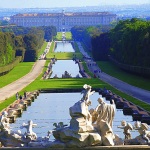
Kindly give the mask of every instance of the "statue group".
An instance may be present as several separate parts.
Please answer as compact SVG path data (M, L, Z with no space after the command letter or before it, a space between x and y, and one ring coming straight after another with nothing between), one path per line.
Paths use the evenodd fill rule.
M21 131L16 131L18 132L11 131L9 120L7 117L7 112L3 112L0 121L0 140L2 145L6 147L14 147L18 146L27 147L38 147L61 148L85 147L92 146L104 146L125 145L123 144L130 145L134 144L141 145L146 145L150 144L150 131L148 131L149 126L145 123L135 122L134 127L129 123L123 120L118 128L122 129L125 136L124 139L121 138L113 132L113 121L115 114L116 108L115 103L109 104L105 103L104 98L98 98L98 104L96 108L89 109L89 105L92 105L92 103L89 96L95 93L92 89L90 85L85 84L83 87L85 89L81 93L83 94L82 98L78 101L71 107L69 109L70 114L71 118L69 127L62 122L56 123L53 124L55 128L49 131L45 137L37 137L36 133L33 132L33 127L37 126L31 119L28 123L24 123L21 127L26 129L26 132L22 134ZM133 139L132 139L130 131L134 129L139 132L139 136ZM54 141L50 141L49 138L52 133L55 139Z

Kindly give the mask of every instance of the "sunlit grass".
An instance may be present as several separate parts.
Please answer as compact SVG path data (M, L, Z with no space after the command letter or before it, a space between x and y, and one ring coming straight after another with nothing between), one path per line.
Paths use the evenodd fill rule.
M14 81L20 78L28 73L31 69L34 64L34 62L22 62L20 63L15 67L7 74L2 76L0 76L0 88L7 85L8 84L9 84Z
M53 53L54 51L55 46L55 42L53 41L52 41L49 52L47 55L50 53Z
M68 60L73 59L73 57L75 54L77 58L82 59L82 54L81 53L67 52L55 52L57 53L54 52L52 53L47 53L49 54L45 57L49 58L53 58L54 57L58 59L64 60Z
M150 90L150 79L146 78L144 78L144 77L129 73L125 71L124 71L113 64L111 62L107 61L99 61L101 62L97 62L102 71L108 74L121 80L130 84L138 87L143 89Z
M41 48L38 53L38 57L43 53L46 48L47 44L47 42L45 40Z
M24 90L29 91L39 90L48 89L82 89L84 84L88 84L92 86L92 88L103 88L105 87L113 92L118 95L126 99L143 108L148 111L150 111L150 105L149 105L134 98L114 88L110 85L96 78L86 79L87 78L74 79L76 78L68 79L54 79L42 80L42 76L44 72L47 68L49 61L47 60L45 64L45 66L42 73L31 83L21 91L18 93L23 94ZM48 55L50 55L46 57L50 58L54 57L54 54L57 59L72 59L74 53L70 52L71 53L62 53L64 52L59 53L55 53L51 51ZM99 64L101 67L102 71L105 71L114 72L118 77L121 76L117 71L118 70L113 70L111 66L110 66L105 62L99 62ZM15 96L13 96L0 104L0 110L4 109L6 107L10 104L15 100ZM83 63L84 69L90 74L91 74L88 70L85 63ZM77 57L81 57L82 59L82 55L80 53L76 53ZM26 63L23 65L27 66L31 64L30 63ZM26 72L21 69L17 71L16 72L16 73L21 70L21 72ZM54 46L53 43L52 46ZM0 81L2 81L1 78ZM26 68L25 70L27 71Z
M53 39L61 41L62 39L62 32L57 32L57 34L55 38ZM72 40L72 36L71 32L65 32L66 40Z

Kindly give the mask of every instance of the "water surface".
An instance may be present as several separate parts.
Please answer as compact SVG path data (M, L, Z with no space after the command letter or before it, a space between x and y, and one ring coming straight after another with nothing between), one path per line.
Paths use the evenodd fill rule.
M75 52L72 46L71 42L62 41L58 41L57 43L56 41L56 45L55 52Z
M34 120L32 121L38 125L32 130L37 134L38 137L45 136L47 135L47 131L50 130L54 129L53 123L64 122L64 124L70 124L70 120L71 118L69 114L69 108L74 105L74 103L80 100L82 96L80 93L41 93L32 105L27 108L27 111L23 112L22 117L17 119L16 123L12 124L11 125L13 129L13 130L17 131L19 129L23 122L27 123L28 120ZM133 125L134 123L131 116L124 116L122 110L117 110L116 113L114 120L113 126L113 130L115 134L117 134L122 138L124 137L123 130L116 127L120 125L121 125L121 120L125 120ZM92 106L88 107L91 108L95 108L98 104L97 99L102 96L97 93L95 93L89 98L92 102ZM134 137L138 135L137 131L132 131L132 137ZM54 138L55 137L51 136L50 140L53 140ZM20 129L23 133L25 132L25 128L24 130ZM108 101L105 102L108 103Z
M52 71L51 79L52 78L56 75L57 75L57 77L61 78L65 71L66 71L70 74L71 74L72 77L76 77L78 73L79 74L81 78L81 76L79 72L79 68L78 64L75 64L75 61L71 60L59 60L54 63L56 64L53 64L52 69L53 73Z

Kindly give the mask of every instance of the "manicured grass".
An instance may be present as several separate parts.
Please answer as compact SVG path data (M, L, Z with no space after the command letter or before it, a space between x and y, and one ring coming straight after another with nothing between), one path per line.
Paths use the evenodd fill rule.
M55 42L53 41L52 40L51 46L49 52L49 53L53 53L54 51L55 46ZM48 54L47 53L47 55L48 55Z
M25 90L27 91L31 91L43 89L57 89L62 88L71 89L82 88L84 84L88 84L92 86L94 88L103 88L105 87L113 92L118 95L126 99L143 108L148 111L150 111L150 105L146 104L145 103L138 100L126 94L119 91L108 84L96 78L87 79L83 78L77 79L55 79L43 80L41 79L43 74L47 67L47 65L49 62L50 61L46 61L46 63L42 73L41 73L37 79L36 79L30 84L21 91L18 93L23 94L23 93ZM54 54L57 59L72 59L73 53L54 53L50 52L49 57L50 58L54 56ZM15 96L13 96L0 104L0 110L4 109L6 107L10 104L15 100ZM86 71L87 69L86 65L84 62L83 65ZM107 66L102 66L106 69ZM102 71L106 72L102 69L102 67L101 66ZM101 62L99 62L100 64L98 65L101 65ZM89 70L88 73L90 74ZM111 72L113 70L109 71ZM81 53L80 55L82 56ZM108 67L107 69L109 70ZM109 68L111 69L111 67Z
M82 41L81 44L83 48L88 54L91 58L92 57L92 53L88 47L87 47Z
M80 51L76 42L74 42L75 53L76 52L80 52Z
M85 62L82 62L82 64L86 73L89 75L91 75L89 76L93 78L94 77L92 72L89 71L87 66Z
M38 52L38 57L43 53L46 48L47 44L47 42L45 40L41 48Z
M54 40L51 44L50 50L48 54L45 56L48 58L54 58L54 57L58 59L67 60L68 59L69 60L73 59L73 55L77 55L75 56L79 59L82 59L82 55L79 51L73 52L54 52L55 43Z
M0 76L0 82L1 80L0 84L0 88L1 88L7 85L8 84L9 84L18 79L22 77L28 73L29 73L33 66L35 62L22 62L20 63L10 71L10 72L3 76ZM41 53L42 54L45 49L47 45L47 43L48 42L44 41L43 45L39 51L38 55L39 57Z
M55 38L53 39L58 40L62 40L62 32L57 32L57 34Z
M65 32L66 38L66 40L72 40L72 36L71 32Z
M97 62L102 71L110 75L119 79L132 85L136 86L140 88L145 89L150 91L150 79L142 77L142 76L135 75L122 70L110 62L108 61L99 61L101 62Z
M42 73L37 79L25 88L22 92L25 90L30 91L42 89L51 89L66 88L71 89L82 88L84 84L88 84L92 86L94 88L103 88L105 87L110 90L114 93L118 95L135 104L143 108L148 111L150 111L150 105L147 104L132 97L114 88L110 85L104 82L103 81L96 78L87 79L83 78L79 79L54 79L44 80L40 80L42 77ZM87 73L91 75L91 77L93 77L91 73L91 72L88 71L86 64L83 62L84 69L89 72L87 72ZM48 65L45 65L44 69L46 69L46 66ZM48 61L45 63L48 64ZM44 73L44 70L43 71Z
M82 54L81 53L67 52L68 53L64 52L56 52L58 53L52 52L54 53L47 53L49 54L45 57L49 58L53 58L55 55L55 58L65 60L66 59L71 60L69 59L73 59L73 55L75 54L77 58L82 59Z
M55 38L53 39L61 41L62 39L62 32L57 32L57 34ZM66 40L72 40L72 36L71 32L65 32Z
M92 86L94 88L103 88L105 87L118 95L126 99L143 108L148 111L150 111L150 105L146 104L145 103L138 100L126 94L119 91L108 84L96 78L86 79L83 78L79 79L55 79L43 80L41 79L44 72L46 70L47 64L50 62L48 61L47 61L43 70L43 73L41 73L37 79L36 79L30 84L21 91L18 93L23 94L23 93L25 90L27 91L31 91L45 89L61 89L59 88L67 89L71 89L82 88L84 84L88 84ZM1 103L0 108L0 110L4 109L6 107L10 104L15 100L15 95L7 100Z
M31 69L35 62L22 62L20 63L13 69L7 74L3 76L0 76L0 88L1 88L7 85L8 84L9 84L18 79L22 77L28 73Z

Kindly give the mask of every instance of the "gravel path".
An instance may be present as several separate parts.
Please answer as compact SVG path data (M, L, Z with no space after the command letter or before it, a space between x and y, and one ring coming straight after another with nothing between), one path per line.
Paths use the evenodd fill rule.
M46 60L38 60L35 64L30 72L26 75L10 84L9 84L6 86L2 88L0 88L0 101L6 100L8 98L12 96L18 92L19 91L20 91L29 84L37 78L42 71L43 68Z
M45 64L46 60L44 60L44 59L46 55L49 51L50 50L51 42L48 42L46 48L39 58L39 60L37 60L32 69L30 72L21 78L2 88L0 88L0 101L1 101L5 100L14 95L35 80L39 75L42 71Z
M150 91L144 90L128 84L109 75L102 72L101 71L97 64L93 61L83 49L80 43L77 43L82 54L86 57L85 60L87 64L90 71L94 73L97 78L99 78L104 81L116 88L123 92L149 104L150 104ZM41 72L44 66L45 62L45 60L38 60L35 64L31 71L28 74L14 82L2 88L0 88L0 101L6 100L8 98L12 96L19 91L20 91L29 84L36 79Z
M141 100L139 101L144 101L145 103L150 104L150 91L139 88L126 83L105 73L101 72L101 70L96 63L96 62L93 61L89 56L83 49L80 43L77 43L80 50L83 55L84 57L85 55L85 62L86 62L89 69L96 77L111 85L117 89L133 97L136 97L134 98Z

